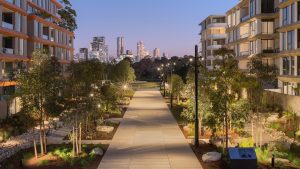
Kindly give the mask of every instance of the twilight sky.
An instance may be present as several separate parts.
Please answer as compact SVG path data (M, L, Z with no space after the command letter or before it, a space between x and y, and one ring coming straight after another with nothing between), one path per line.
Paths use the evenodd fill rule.
M193 54L193 46L198 43L200 27L197 25L210 14L223 14L239 1L237 0L71 0L74 8L76 9L78 16L77 20L78 24L78 30L76 30L75 48L77 52L80 47L88 47L93 36L105 36L109 47L109 56L116 56L116 38L119 36L125 36L125 48L131 50L136 54L136 45L139 40L144 41L145 47L152 54L154 48L161 48L161 54L165 52L172 56L182 56L186 54Z

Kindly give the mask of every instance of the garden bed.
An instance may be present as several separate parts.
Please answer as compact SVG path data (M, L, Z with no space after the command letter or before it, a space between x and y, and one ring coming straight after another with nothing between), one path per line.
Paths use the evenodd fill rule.
M33 148L23 150L6 160L1 163L2 169L63 169L79 169L83 168L88 169L97 169L98 166L102 158L108 147L108 145L82 145L82 154L77 157L72 157L72 145L66 144L61 145L52 145L48 146L48 154L45 155L36 159L35 158L33 152ZM103 156L98 156L90 152L94 149L98 147L103 150Z

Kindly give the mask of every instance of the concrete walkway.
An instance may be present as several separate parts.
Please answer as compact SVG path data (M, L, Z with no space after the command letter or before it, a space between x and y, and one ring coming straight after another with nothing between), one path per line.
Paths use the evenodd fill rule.
M189 146L180 129L159 92L160 91L137 91L125 115L123 120L112 141L110 146L98 168L99 169L202 169L202 168L197 158Z

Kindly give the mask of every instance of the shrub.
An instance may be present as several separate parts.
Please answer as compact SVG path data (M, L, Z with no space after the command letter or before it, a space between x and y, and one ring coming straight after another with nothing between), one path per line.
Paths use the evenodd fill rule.
M255 150L256 154L259 162L262 163L268 163L269 161L270 154L268 150L266 149L262 149L258 148L256 149Z
M240 147L245 147L246 148L250 147L254 147L254 142L252 138L246 138L242 139L240 143Z
M39 162L40 167L41 166L45 166L49 164L50 163L49 160L43 160Z
M291 146L291 150L293 153L300 154L300 144L294 143L292 143Z
M276 122L271 122L268 126L268 127L276 130L280 129L281 126L280 123Z

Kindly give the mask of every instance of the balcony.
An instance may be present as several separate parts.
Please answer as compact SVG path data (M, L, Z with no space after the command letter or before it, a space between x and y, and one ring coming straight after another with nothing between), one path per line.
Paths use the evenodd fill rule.
M222 46L223 45L211 45L206 48L209 50L220 49Z
M7 0L5 1L13 4L14 4L14 0Z
M14 53L14 49L8 48L3 47L3 53L5 54L9 54L13 55Z
M263 48L262 53L268 54L269 53L279 53L280 49L264 49Z
M218 27L222 27L226 28L227 27L227 23L211 23L206 27L209 28Z
M206 37L209 39L224 39L228 36L225 34L211 34Z
M239 56L249 56L250 55L249 51L244 51L240 52Z
M49 40L49 36L47 35L42 35L42 38L46 40Z
M250 15L249 15L242 17L240 20L240 22L244 22L248 20L249 18L250 20Z
M240 34L240 39L246 38L250 36L250 33L245 33L241 35Z
M2 27L9 29L13 29L12 30L14 29L14 25L10 23L4 22L3 20L2 25Z

